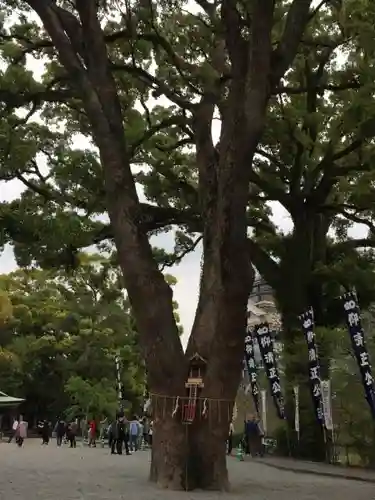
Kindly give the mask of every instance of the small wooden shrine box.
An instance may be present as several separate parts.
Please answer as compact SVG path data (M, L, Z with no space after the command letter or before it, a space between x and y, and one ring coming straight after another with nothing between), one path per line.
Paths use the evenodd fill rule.
M190 358L189 373L188 378L185 386L188 391L188 401L186 405L184 405L183 420L186 423L191 423L194 421L196 413L198 390L201 390L204 386L203 379L207 363L197 352Z

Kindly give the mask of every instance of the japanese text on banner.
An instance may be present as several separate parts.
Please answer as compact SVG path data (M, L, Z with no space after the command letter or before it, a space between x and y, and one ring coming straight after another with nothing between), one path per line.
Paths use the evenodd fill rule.
M262 356L267 377L269 381L271 392L279 418L284 419L285 417L284 403L281 389L279 373L278 374L277 364L273 347L273 342L268 323L263 323L253 327L258 341L260 352Z
M257 370L254 351L254 344L252 336L250 331L248 331L245 340L245 361L248 374L251 391L257 413L259 414L259 390L257 380Z
M353 292L348 292L342 297L344 310L348 329L353 349L359 368L365 392L366 399L370 407L373 416L375 419L375 404L374 381L372 373L372 369L366 345L364 332L361 323L360 312L356 294Z
M324 423L324 418L322 396L321 387L320 368L314 329L314 321L312 308L303 313L300 317L303 332L307 343L308 353L308 365L312 396L314 404L317 419L320 423Z

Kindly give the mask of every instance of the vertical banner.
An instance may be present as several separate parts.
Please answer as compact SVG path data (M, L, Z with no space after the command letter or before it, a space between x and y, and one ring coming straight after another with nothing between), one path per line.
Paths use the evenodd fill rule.
M267 436L267 391L265 390L261 390L261 419L264 436Z
M313 311L311 308L300 316L303 332L307 343L308 351L308 360L309 376L312 396L314 404L317 419L322 425L324 422L323 408L321 388L320 368L317 348L314 330L314 324Z
M375 404L374 381L369 356L366 345L364 332L361 323L359 306L355 292L348 292L342 298L346 321L353 349L360 371L367 401L370 407L373 416L375 419Z
M332 405L331 384L331 380L322 380L321 382L322 398L323 410L325 426L328 431L333 431Z
M293 387L294 396L295 402L295 430L298 436L298 440L299 439L300 431L300 423L299 404L299 387L298 385Z
M258 342L260 351L264 364L267 377L269 381L271 392L278 415L280 419L285 419L285 414L284 403L281 390L280 379L277 367L277 365L273 348L273 343L268 323L262 323L255 326L254 329Z
M245 339L245 362L248 374L250 386L251 391L254 402L255 408L259 416L259 390L257 380L258 375L257 370L254 353L254 344L252 336L250 331L248 329Z

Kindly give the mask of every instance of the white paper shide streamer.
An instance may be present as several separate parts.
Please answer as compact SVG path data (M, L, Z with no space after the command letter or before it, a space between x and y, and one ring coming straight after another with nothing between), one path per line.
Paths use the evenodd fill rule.
M299 386L297 385L293 387L295 403L295 430L299 436L300 430L300 421L299 402Z

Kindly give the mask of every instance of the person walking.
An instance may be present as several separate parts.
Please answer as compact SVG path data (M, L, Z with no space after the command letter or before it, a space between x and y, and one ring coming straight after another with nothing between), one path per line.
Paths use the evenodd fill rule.
M15 439L17 432L17 431L19 424L19 420L16 418L14 418L12 426L12 429L11 434L9 438L8 443L11 443L14 437Z
M88 446L91 447L96 447L96 436L97 428L95 419L93 418L89 423L89 441Z
M139 422L136 416L133 416L129 426L129 443L129 447L131 452L134 452L138 450L138 441L139 431L140 429Z
M108 432L108 443L111 450L111 454L116 454L117 446L117 441L119 438L119 432L118 423L117 419L110 424Z
M22 416L20 416L19 424L16 433L16 441L18 446L22 448L24 441L27 437L28 423L24 421Z
M105 439L105 435L108 428L108 419L109 418L105 417L100 421L99 426L99 441L102 447L104 447Z
M78 424L76 421L72 421L67 425L66 434L68 440L70 444L70 448L76 448L76 437L78 430Z
M126 454L129 455L128 442L126 438L126 425L124 417L119 415L116 419L111 425L109 429L109 439L111 450L111 454L122 455L123 445L124 443L125 445Z
M233 447L233 442L234 428L233 421L231 421L229 425L229 431L227 444L228 444L227 450L227 454L230 455L231 455Z
M61 418L59 418L56 423L54 431L56 435L56 442L58 447L61 447L66 430L66 426L64 420Z
M253 457L259 454L260 450L260 432L257 420L258 419L254 416L246 422L245 427L246 454L251 454L252 458Z
M49 423L47 420L43 420L41 424L41 429L42 445L47 445L49 444L50 434L50 428Z

